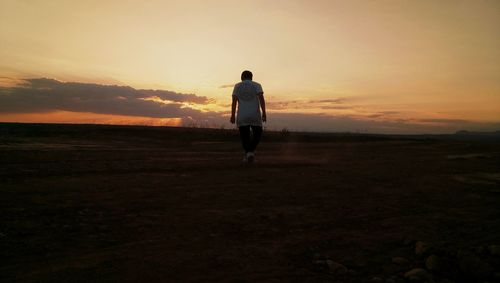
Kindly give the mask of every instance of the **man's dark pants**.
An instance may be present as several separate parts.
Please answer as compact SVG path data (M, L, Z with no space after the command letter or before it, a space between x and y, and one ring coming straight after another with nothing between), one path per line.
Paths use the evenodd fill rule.
M242 145L246 153L250 152L254 152L258 145L260 141L262 134L262 127L260 126L253 126L247 125L249 126L240 126L239 129Z

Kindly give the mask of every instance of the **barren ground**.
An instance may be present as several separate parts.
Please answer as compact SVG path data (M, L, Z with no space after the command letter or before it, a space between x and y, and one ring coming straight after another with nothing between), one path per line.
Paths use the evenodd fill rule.
M461 250L476 255L493 268L499 259L480 250L500 243L500 143L438 139L370 138L346 135L312 138L266 132L257 153L258 163L250 166L241 164L242 155L236 132L224 130L136 128L129 127L0 125L0 282L94 282L99 281L188 282L364 282L377 277L402 281L404 272L416 267L425 267L425 257L433 253L454 259ZM465 269L432 274L436 283L447 278L456 282L494 281L497 275L492 271L480 275ZM415 255L415 241L424 241L431 248L423 255ZM344 265L348 272L328 268L327 260ZM410 263L401 265L390 262L395 257L405 257Z

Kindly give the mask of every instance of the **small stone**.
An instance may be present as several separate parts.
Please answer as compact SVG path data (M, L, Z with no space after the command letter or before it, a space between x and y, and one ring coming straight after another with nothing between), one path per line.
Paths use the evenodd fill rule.
M439 257L435 255L432 255L428 257L425 262L425 265L429 271L437 272L442 271L443 267L443 260Z
M395 257L393 258L392 259L392 263L399 265L409 265L409 260L403 257Z
M500 256L500 245L490 245L488 248L489 251L491 255Z
M336 274L344 274L348 272L348 269L343 265L332 260L326 260L326 263L328 267L330 272Z
M424 282L429 281L432 277L425 269L419 268L415 268L409 271L404 274L404 277L411 281Z
M415 245L415 254L418 255L422 255L426 252L428 248L427 244L421 241L417 241Z
M369 281L369 282L374 283L381 283L385 281L381 278L376 276L374 277L372 277Z

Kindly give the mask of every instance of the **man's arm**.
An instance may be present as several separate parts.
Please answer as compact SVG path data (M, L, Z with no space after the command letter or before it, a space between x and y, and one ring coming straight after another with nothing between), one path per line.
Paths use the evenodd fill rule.
M232 101L231 112L231 116L230 121L233 125L235 122L235 114L236 110L237 100L236 96L232 96Z
M258 96L260 104L262 111L262 118L263 122L265 122L267 121L266 108L265 101L263 93L260 93Z

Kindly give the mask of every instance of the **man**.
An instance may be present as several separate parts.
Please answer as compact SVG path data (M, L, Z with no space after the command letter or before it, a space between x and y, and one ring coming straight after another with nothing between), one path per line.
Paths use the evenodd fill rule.
M254 75L249 71L247 70L242 72L241 77L242 82L236 84L233 90L232 97L231 117L229 121L233 124L236 123L239 129L241 141L245 152L244 162L251 163L255 161L255 152L256 148L259 143L262 133L262 122L266 122L266 110L262 87L259 83L252 81ZM236 105L238 105L238 110L237 117L235 120ZM262 114L261 116L260 108L262 108Z

